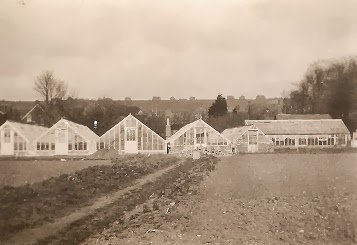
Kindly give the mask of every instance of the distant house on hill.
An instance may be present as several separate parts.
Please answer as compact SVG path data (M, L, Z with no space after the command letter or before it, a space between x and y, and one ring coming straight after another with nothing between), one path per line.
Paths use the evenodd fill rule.
M38 102L33 108L24 115L21 119L22 122L30 124L45 125L45 122L47 118L48 120L48 116L46 112L43 108Z
M155 101L161 101L161 97L155 96L153 96L152 100Z
M166 109L165 112L165 117L168 118L172 119L174 117L175 113L173 113L171 109Z
M241 97L239 98L235 107L236 108L238 112L247 112L248 110L249 105L249 101L243 96L239 96Z
M132 104L132 99L129 97L125 97L124 102L125 105L127 106L131 106Z
M310 120L327 119L332 119L330 115L328 114L277 114L274 119L277 120Z
M227 100L226 98L228 112L232 112L235 108L236 109L238 110L239 105L238 104L238 100L235 99L234 96L227 96Z
M263 103L267 101L266 97L263 95L257 95L255 101L257 103Z
M146 114L145 113L143 110L139 110L137 114L138 116L142 116Z

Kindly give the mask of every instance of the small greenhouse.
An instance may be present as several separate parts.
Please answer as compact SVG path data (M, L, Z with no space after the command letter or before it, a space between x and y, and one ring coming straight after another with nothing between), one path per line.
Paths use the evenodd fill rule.
M224 154L230 152L230 141L224 136L201 119L198 120L186 125L180 129L167 139L167 142L170 143L172 153L176 153L191 154L194 150L198 150L204 153L219 153Z
M32 155L35 149L33 144L35 139L40 135L47 131L48 128L40 126L21 123L11 121L7 121L2 125L0 127L0 155L14 155L23 156Z
M166 153L166 143L164 139L132 115L130 114L100 137L100 140L98 146L99 149L108 149L106 150L115 149L120 154L155 153Z
M95 152L97 143L99 139L99 136L86 126L69 121L70 120L61 119L54 125L39 137L34 142L37 155L45 156L58 155L72 155L76 156L89 155Z
M265 153L274 151L274 145L272 141L259 129L253 125L245 126L226 129L221 133L232 142L232 153Z

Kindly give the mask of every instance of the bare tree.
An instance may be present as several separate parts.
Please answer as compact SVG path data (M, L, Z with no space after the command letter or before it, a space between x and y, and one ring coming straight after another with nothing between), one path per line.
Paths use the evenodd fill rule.
M42 72L37 78L34 83L34 90L40 94L43 98L45 102L47 107L51 105L53 101L53 99L63 99L65 98L67 94L68 88L67 84L63 81L56 78L55 77L52 71L51 71L45 70L47 71Z

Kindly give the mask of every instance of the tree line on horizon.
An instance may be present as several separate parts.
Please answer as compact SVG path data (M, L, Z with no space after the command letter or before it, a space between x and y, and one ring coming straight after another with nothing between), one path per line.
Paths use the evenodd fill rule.
M355 131L357 127L357 57L351 57L338 60L319 61L314 63L309 66L301 81L297 84L295 89L290 92L284 99L284 112L294 114L328 114L334 119L342 119L350 131Z
M332 118L342 119L350 130L354 131L357 127L357 63L356 58L347 58L342 60L322 61L316 62L309 66L303 78L289 94L284 97L284 113L295 114L330 114ZM90 102L76 98L76 91L70 91L66 83L55 77L53 71L43 71L34 82L34 90L40 94L43 100L42 106L48 116L45 126L49 127L62 117L87 126L92 129L100 136L130 113L135 115L141 110L137 107L125 105L109 98L101 98ZM222 94L218 94L217 98L201 117L214 128L220 132L227 128L235 127L244 125L244 119L266 119L265 110L253 110L249 107L248 113L239 112L235 109L229 113L226 99ZM166 121L165 114L137 115L140 120L164 138ZM198 118L191 112L186 112L180 116L174 115L172 123L183 126ZM18 121L20 116L15 108L7 112L7 119ZM99 127L94 130L93 125L94 120L99 121Z

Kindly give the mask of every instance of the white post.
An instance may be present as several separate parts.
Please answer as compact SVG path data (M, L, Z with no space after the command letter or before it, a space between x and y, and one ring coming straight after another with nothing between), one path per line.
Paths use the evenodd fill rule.
M115 127L113 128L114 140L113 138L114 144L114 149L116 149L116 136Z
M207 129L205 126L204 131L204 144L207 145Z
M121 137L120 132L121 134L120 127L120 122L118 125L118 151L120 151L121 147Z
M136 119L135 121L135 137L136 145L136 149L139 150L138 145L138 123Z
M197 130L196 132L196 127L194 127L194 145L195 147L197 143L196 140L196 136Z
M143 138L144 132L143 134L144 129L144 125L142 125L141 136L141 150L143 150Z
M337 145L336 140L336 134L334 134L334 145Z
M305 137L306 141L306 143L305 141L307 148L308 146L308 136L306 135Z

